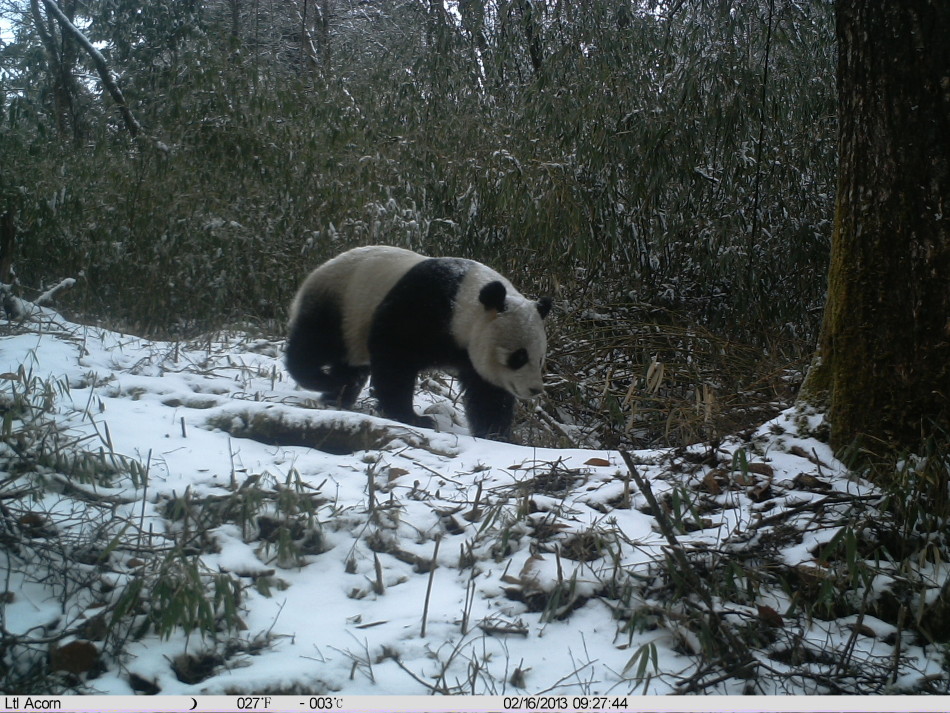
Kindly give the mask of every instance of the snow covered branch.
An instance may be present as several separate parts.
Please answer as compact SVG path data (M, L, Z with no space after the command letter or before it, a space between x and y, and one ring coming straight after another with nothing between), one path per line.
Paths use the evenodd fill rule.
M141 127L129 108L124 97L113 76L104 57L76 26L69 19L54 0L42 0L50 14L54 16L64 30L70 33L84 49L90 57L97 71L104 86L118 107L130 136L135 138L142 132Z
M74 278L65 278L56 285L47 290L36 299L34 303L39 306L47 306L52 302L58 292L68 289L74 286L76 281Z

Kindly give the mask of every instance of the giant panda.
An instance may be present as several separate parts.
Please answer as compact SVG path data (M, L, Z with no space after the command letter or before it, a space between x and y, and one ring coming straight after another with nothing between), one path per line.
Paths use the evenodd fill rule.
M436 367L454 372L462 386L466 416L472 436L510 440L515 398L528 399L541 394L546 337L543 321L551 309L551 298L525 299L503 276L479 262L458 258L429 258L406 249L384 246L352 248L316 268L302 283L291 306L286 357L287 369L301 387L322 392L324 401L350 409L369 377L382 416L413 425L433 427L433 419L415 414L412 401L417 374L424 369Z

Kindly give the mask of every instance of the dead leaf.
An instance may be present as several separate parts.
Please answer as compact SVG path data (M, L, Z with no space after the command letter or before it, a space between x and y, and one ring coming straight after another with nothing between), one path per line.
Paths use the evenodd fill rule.
M703 486L711 495L719 495L722 491L718 478L721 477L715 469L706 474L703 480Z
M801 473L793 479L793 484L798 488L806 490L810 490L827 491L831 490L832 486L816 477L805 473Z
M855 631L864 636L871 638L876 638L876 632L868 626L863 624L859 625L856 623L849 623L844 626Z
M756 479L750 475L745 474L741 473L736 473L734 477L735 483L741 486L750 486L755 484Z
M789 448L789 453L808 460L816 465L823 467L829 467L813 454L810 454L801 447L797 445L795 445Z
M756 503L761 503L773 497L770 482L764 482L754 487L747 491L747 495L749 499Z
M409 474L410 471L401 468L395 467L390 467L388 472L388 476L389 482L403 476Z
M783 618L774 608L763 605L757 605L758 614L761 621L767 626L775 628L783 628L785 624Z
M20 525L26 529L33 530L39 530L46 526L46 519L44 516L34 512L28 512L21 516L18 521Z
M537 575L535 573L537 569L537 563L545 560L544 557L540 555L531 555L526 561L521 570L520 575L520 581L524 581L527 579L536 579Z
M611 466L611 462L603 458L593 457L583 463L586 465L600 467L607 467Z
M47 538L52 537L55 533L54 529L50 526L48 519L43 515L33 512L28 512L19 517L18 522L26 536L33 538Z
M76 640L61 647L51 649L50 655L50 668L55 671L64 671L75 674L90 672L99 662L99 653L97 647L89 641Z
M798 579L798 584L797 589L799 594L806 597L815 597L827 583L833 583L834 577L826 568L829 564L825 562L818 562L819 566L815 566L811 564L803 564L796 565L794 569Z
M768 464L760 462L747 463L747 470L750 472L768 477L772 477L774 474L774 468Z

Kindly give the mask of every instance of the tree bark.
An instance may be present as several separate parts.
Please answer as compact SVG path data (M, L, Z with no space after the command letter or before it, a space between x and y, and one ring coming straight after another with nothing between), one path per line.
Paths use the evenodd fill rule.
M7 284L11 282L12 268L16 246L17 229L14 209L10 208L0 216L0 284Z
M518 9L520 13L523 31L530 60L535 77L540 77L544 62L540 27L535 15L536 9L533 4L532 0L519 0Z
M43 47L51 85L57 131L62 138L71 133L74 141L78 143L82 137L76 109L76 98L78 93L77 82L73 72L75 58L74 43L65 36L57 37L55 30L55 24L52 18L47 21L40 9L39 0L31 0L30 7L35 29Z
M839 172L827 300L817 358L802 391L802 400L827 406L831 444L839 452L857 442L874 454L918 449L928 438L950 433L950 41L950 3L945 0L838 0L837 7L839 130Z

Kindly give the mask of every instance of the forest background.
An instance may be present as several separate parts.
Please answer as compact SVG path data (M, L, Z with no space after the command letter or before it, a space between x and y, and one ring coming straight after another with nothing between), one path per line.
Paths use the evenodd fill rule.
M667 2L494 0L366 2L351 0L63 1L57 5L99 50L141 130L129 126L106 91L88 54L50 13L49 3L4 1L0 13L10 30L0 46L0 212L17 248L14 263L20 295L31 299L68 277L78 281L57 299L65 313L148 336L185 337L230 324L280 336L298 280L318 263L352 245L378 242L406 246L427 254L472 257L494 266L528 294L553 294L559 303L551 340L549 418L539 426L552 444L564 439L564 422L580 428L591 445L681 444L757 424L788 401L816 344L825 288L834 196L835 147L834 12L828 0L784 0Z

